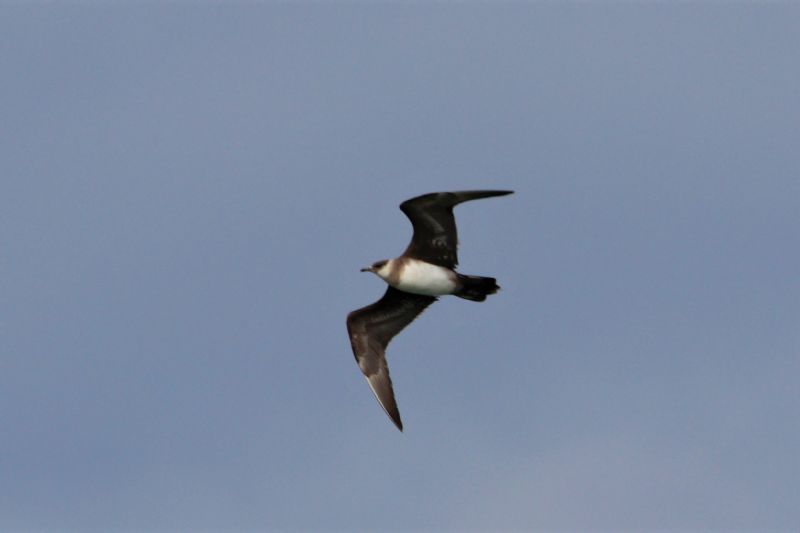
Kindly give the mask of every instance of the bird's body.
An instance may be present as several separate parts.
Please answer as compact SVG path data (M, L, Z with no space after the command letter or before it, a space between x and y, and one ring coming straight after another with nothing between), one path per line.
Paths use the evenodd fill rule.
M420 295L437 296L452 294L458 287L457 274L451 269L416 259L404 257L388 260L380 269L374 272L390 285L401 291Z
M412 222L414 235L403 255L394 259L379 261L361 270L375 273L389 285L383 297L371 305L351 312L347 318L347 326L354 355L374 394L383 408L401 431L402 426L385 357L385 351L391 339L440 296L453 295L472 301L484 301L488 295L496 293L499 288L494 278L464 275L456 273L458 240L452 208L456 205L466 201L509 194L513 191L496 191L488 190L433 193L413 198L402 203L400 207Z

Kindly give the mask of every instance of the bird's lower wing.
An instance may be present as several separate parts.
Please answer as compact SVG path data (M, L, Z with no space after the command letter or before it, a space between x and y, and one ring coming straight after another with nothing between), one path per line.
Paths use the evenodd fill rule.
M353 352L360 368L379 403L398 428L402 431L402 424L394 395L385 354L385 350L391 339L418 316L427 306L436 301L435 297L402 292L389 286L383 297L375 303L350 313L347 319L347 326Z

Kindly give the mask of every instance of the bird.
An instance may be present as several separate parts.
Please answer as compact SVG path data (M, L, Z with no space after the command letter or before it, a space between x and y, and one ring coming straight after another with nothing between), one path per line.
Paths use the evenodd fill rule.
M442 295L451 295L477 302L485 301L488 295L495 294L499 289L495 278L461 274L455 271L458 264L457 250L458 240L453 208L462 202L512 194L511 190L469 190L465 191L428 193L402 202L399 207L411 222L413 229L412 239L402 255L397 258L377 261L360 271L374 273L388 284L386 291L378 301L349 313L346 320L349 338L356 361L380 405L399 430L403 432L403 426L393 389L385 354L389 342Z

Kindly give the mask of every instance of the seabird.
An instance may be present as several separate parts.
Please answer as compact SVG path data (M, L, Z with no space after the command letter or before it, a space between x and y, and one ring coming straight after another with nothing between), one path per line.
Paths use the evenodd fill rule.
M393 390L385 355L385 351L391 339L407 326L427 307L443 295L452 295L468 300L481 302L499 289L495 278L460 274L455 271L457 264L457 231L452 207L466 201L511 194L513 191L490 190L430 193L410 199L400 204L400 208L411 221L413 228L413 235L410 243L402 255L394 259L378 261L360 271L374 273L389 284L382 298L368 306L352 311L346 319L352 349L356 360L378 402L400 431L403 427Z

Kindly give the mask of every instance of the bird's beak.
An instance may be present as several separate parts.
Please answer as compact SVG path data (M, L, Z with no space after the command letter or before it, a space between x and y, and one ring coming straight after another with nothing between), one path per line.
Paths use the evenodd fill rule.
M362 272L371 272L373 271L372 267L366 267L359 270Z

